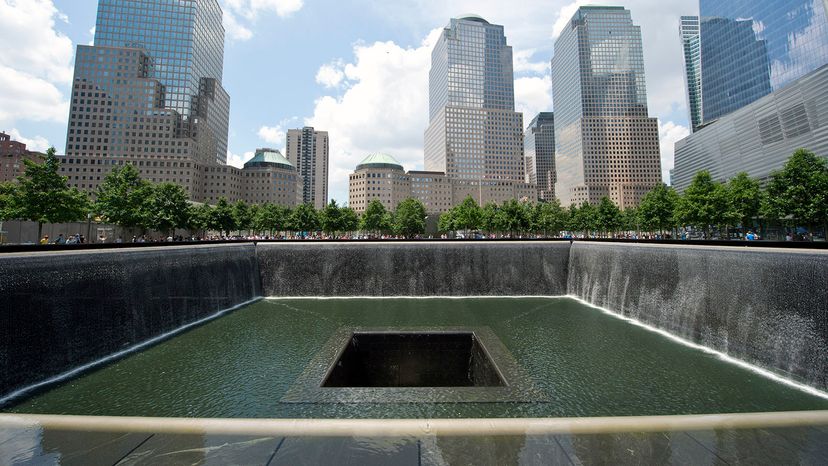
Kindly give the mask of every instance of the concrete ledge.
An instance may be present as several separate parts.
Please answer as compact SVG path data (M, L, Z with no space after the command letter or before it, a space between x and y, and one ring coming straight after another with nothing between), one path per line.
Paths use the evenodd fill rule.
M445 242L438 243L412 242L389 243L385 242L353 242L328 244L276 243L258 244L257 251L265 296L436 296L565 295L570 243L566 242Z
M726 248L598 243L576 243L572 246L568 282L568 292L597 306L603 307L742 360L774 371L822 390L828 389L828 252L772 249L756 250Z
M0 360L0 394L5 394L107 356L210 315L262 295L253 244L172 248L149 248L137 250L63 252L48 254L16 254L0 256Z

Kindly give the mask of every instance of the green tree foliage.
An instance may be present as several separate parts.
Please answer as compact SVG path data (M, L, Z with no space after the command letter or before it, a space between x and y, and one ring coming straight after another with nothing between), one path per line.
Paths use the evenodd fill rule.
M764 210L766 214L774 218L783 219L789 216L801 224L810 226L828 223L828 167L826 160L805 149L797 149L780 171L772 173L767 188L767 198Z
M22 219L38 222L38 240L41 236L43 223L62 223L80 220L85 218L90 209L88 196L75 188L69 188L67 184L67 178L58 174L60 164L53 147L48 149L43 163L37 163L30 160L24 160L25 168L24 175L18 178L18 185L16 191L17 196L14 202L16 216Z
M440 214L438 221L438 230L443 233L449 232L455 230L453 215L453 210L451 209L447 211Z
M460 204L451 209L453 212L452 214L453 224L456 228L466 231L466 232L480 228L481 220L481 213L480 208L476 201L471 196L467 196Z
M663 233L666 230L671 230L675 224L674 214L679 197L673 188L661 184L656 187L647 193L642 199L637 212L641 225L645 230L652 231L659 231ZM627 222L627 229L636 229L635 227L629 228L629 222Z
M236 223L232 208L226 199L221 197L211 212L210 228L218 231L229 236L231 231L236 230Z
M289 208L271 203L266 203L260 207L254 219L255 228L260 231L266 231L271 235L278 232L287 230L291 213Z
M153 186L151 196L148 204L147 227L168 234L176 228L183 228L188 226L190 207L187 194L181 186L171 183L162 183Z
M531 224L531 217L529 204L520 202L514 199L510 199L502 204L499 209L499 215L496 215L496 223L500 231L509 231L512 235L529 231Z
M208 204L201 204L199 205L191 204L188 209L188 224L187 228L193 233L201 233L203 236L210 227L212 215L212 207Z
M349 207L340 207L341 217L341 224L343 232L354 232L358 230L360 221L359 217L353 209Z
M232 213L235 223L235 229L239 230L239 234L243 230L250 230L252 225L252 218L249 207L242 199L232 205Z
M485 231L491 233L496 233L501 232L499 219L500 215L500 208L496 203L490 202L481 208L480 224L480 228Z
M319 230L321 224L318 213L311 204L302 204L292 211L290 222L293 230L304 232L315 232Z
M537 232L546 235L556 235L566 229L568 219L566 210L562 208L559 201L555 198L553 201L545 202L540 202L533 207L532 218L532 229Z
M426 215L425 208L421 201L415 198L408 198L401 202L398 206L394 216L394 228L397 233L411 239L416 235L425 233L425 221Z
M640 228L641 223L640 216L640 208L630 207L622 211L621 222L621 229L625 231L633 231L638 232ZM671 220L672 218L672 212L670 212Z
M99 187L96 194L96 200L93 207L95 212L108 222L127 228L134 228L146 225L149 214L149 202L152 196L153 188L152 183L140 178L138 170L130 164L114 168L105 178L104 181Z
M732 179L727 184L728 193L733 207L734 213L743 227L749 228L753 226L753 219L758 217L760 212L764 195L757 180L753 179L745 172L740 172Z
M359 229L365 231L373 233L387 232L392 230L393 226L390 221L390 216L383 204L377 199L372 199L368 204L360 220Z
M0 221L10 220L18 217L16 210L17 186L11 182L0 183Z
M339 232L344 231L343 224L343 214L342 209L338 206L336 201L332 199L319 214L321 229L328 234L333 234Z
M596 210L597 222L597 229L609 235L620 228L622 222L621 215L621 210L607 197L605 196L601 198Z
M570 206L570 229L574 232L582 232L586 236L590 236L592 231L598 231L598 211L596 207L587 202L583 202L580 207L574 204Z

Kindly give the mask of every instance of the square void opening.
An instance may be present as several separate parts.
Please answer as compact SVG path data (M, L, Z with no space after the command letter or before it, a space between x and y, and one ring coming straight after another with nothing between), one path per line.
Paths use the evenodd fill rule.
M473 332L442 333L412 332L393 333L387 332L359 332L352 335L323 382L322 387L502 387L506 384L490 357Z

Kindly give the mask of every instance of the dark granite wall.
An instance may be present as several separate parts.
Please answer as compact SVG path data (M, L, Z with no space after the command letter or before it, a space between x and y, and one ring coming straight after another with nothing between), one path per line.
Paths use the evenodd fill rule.
M240 245L177 247L73 252L0 255L0 392L0 396L104 357L261 295L261 289L254 244Z
M299 243L264 243L257 246L264 296L438 296L565 295L570 242L504 242L356 243L318 243L311 245Z
M572 246L568 282L568 292L598 306L609 309L742 360L767 368L818 388L828 389L828 252L795 250L590 243L576 243Z

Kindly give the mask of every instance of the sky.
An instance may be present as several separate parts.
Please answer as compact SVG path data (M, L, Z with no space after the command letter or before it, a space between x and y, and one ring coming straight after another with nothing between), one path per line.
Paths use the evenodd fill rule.
M550 60L554 52L554 41L579 6L597 3L577 0L221 0L226 31L223 84L231 98L228 163L240 167L260 146L284 150L286 130L306 125L330 132L330 198L347 202L348 176L369 153L384 152L395 156L407 170L423 169L423 134L428 122L428 74L432 47L451 17L474 13L503 26L514 56L516 110L523 112L525 125L540 111L554 111L550 75ZM64 153L75 46L92 44L98 0L0 0L0 128L36 151L55 146L59 153ZM642 28L650 116L659 118L663 176L673 167L674 142L689 134L681 47L678 31L679 16L698 14L698 3L688 0L602 0L598 4L623 6L630 9L634 23Z

